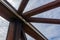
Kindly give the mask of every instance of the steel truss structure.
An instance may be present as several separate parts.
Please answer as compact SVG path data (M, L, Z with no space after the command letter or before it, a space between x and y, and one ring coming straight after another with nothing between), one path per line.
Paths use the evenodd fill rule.
M60 19L53 19L41 18L37 18L31 17L31 16L44 12L52 9L60 6L60 0L56 0L52 2L47 4L34 9L24 13L23 12L25 8L29 1L30 0L22 0L22 1L18 10L14 9L15 8L11 5L5 0L0 0L0 16L1 16L10 22L9 28L6 40L27 40L25 33L29 34L30 36L37 40L48 40L40 31L33 26L30 22L44 23L60 24Z

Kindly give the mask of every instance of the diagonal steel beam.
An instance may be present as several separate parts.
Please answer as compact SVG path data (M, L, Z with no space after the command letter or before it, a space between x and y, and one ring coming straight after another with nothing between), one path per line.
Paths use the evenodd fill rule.
M16 18L23 21L25 24L28 25L29 27L37 33L36 35L42 36L41 35L40 32L29 23L22 17L20 15L18 15L18 13L12 9L5 1L1 0L2 5L3 4L3 6L4 6L3 9L4 9L4 7L8 10L8 12L10 11L10 12L12 12L12 13L10 13L10 15L8 16L6 15L7 18L9 20L11 17ZM47 39L44 36L42 38L45 40ZM5 17L5 16L2 16ZM1 10L0 10L1 11ZM3 10L2 11L3 11ZM4 10L5 11L5 10ZM7 12L7 11L6 11ZM1 14L1 13L0 13ZM4 14L5 14L5 13ZM8 14L8 13L7 13ZM3 14L2 14L3 15Z
M37 40L45 40L41 36L37 35L37 33L27 25L26 24L23 24L24 30L25 32ZM21 8L19 8L20 10L18 10L19 13L21 13L22 11L20 12ZM41 35L43 34L40 31ZM48 39L43 35L45 38ZM22 4L23 5L23 4ZM24 6L25 6L25 5ZM22 7L22 6L21 6ZM32 24L31 24L32 25ZM34 26L33 26L34 27ZM34 34L34 35L33 34Z
M38 35L36 35L37 33L27 25L25 24L23 24L24 30L26 33L35 38L36 40L45 40L41 36ZM22 8L21 8L22 6L27 6L25 5L26 3L23 5L23 3L21 3L22 4L22 6L20 7L18 11L20 13L22 12ZM23 2L23 1L22 1ZM42 34L42 33L41 34ZM34 34L34 35L33 35Z
M29 17L34 15L39 14L43 12L47 11L60 6L60 1L54 1L52 2L47 4L39 7L27 12L23 13L23 16Z
M40 36L38 35L37 34L34 30L29 27L29 26L25 24L23 25L24 27L24 31L32 37L37 40L49 40L40 32L41 35ZM36 29L33 25L32 26ZM39 30L38 29L38 31L39 31ZM47 39L44 39L45 38Z
M49 18L51 19L47 18L38 18L32 17L28 19L29 22L33 22L40 23L47 23L56 24L60 24L60 19L53 19Z
M18 10L19 13L21 14L23 12L29 1L30 0L22 0L22 1Z
M10 21L10 18L16 18L18 17L14 15L12 11L11 11L7 8L1 3L0 4L0 16L1 16L9 21Z

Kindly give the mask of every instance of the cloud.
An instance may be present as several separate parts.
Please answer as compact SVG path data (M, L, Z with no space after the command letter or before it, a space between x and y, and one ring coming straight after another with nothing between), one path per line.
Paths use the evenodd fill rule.
M54 1L56 0L29 0L29 1L24 11L25 12L26 12L33 9L41 6L50 2Z
M50 39L48 40L60 40L60 36L55 36L57 37L53 37Z
M8 29L9 25L8 27L9 23L9 22L3 18L1 16L0 19L0 40L6 40L7 33Z
M58 37L56 39L60 38L60 25L54 24L49 24L37 23L32 23L39 31L43 33L44 37L45 36L50 40L53 38Z
M17 11L19 7L22 0L7 0Z

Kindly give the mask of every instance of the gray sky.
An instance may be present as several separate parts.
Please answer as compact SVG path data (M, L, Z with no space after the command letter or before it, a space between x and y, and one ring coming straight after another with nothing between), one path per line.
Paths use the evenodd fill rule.
M1 17L0 18L0 40L6 40L7 33L9 22L4 19Z

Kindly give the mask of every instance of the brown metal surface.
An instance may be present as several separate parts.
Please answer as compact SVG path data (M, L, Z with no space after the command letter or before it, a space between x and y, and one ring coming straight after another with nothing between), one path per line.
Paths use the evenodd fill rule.
M47 23L56 24L60 24L60 19L53 19L49 18L51 19L47 18L38 18L32 17L27 20L30 22L41 23Z
M22 22L21 20L17 21L19 20L14 20L15 27L14 32L14 40L26 40L24 33L23 35L23 30L22 25L23 27Z
M15 25L12 21L11 23L10 21L9 28L7 36L7 40L13 40L14 38L14 29Z
M12 13L14 12L12 12L2 4L0 2L0 16L1 16L10 21L10 18L16 18L16 16Z
M34 15L39 14L41 13L49 10L60 6L60 1L54 1L52 2L47 4L39 7L27 12L23 13L23 16L29 17Z
M56 1L58 0L52 2L37 8L27 12L22 15L25 17L26 17L26 20L29 22L34 22L43 23L47 23L60 24L60 19L53 19L41 18L27 18L28 17L41 13L49 10L60 6L60 0ZM0 3L0 16L1 16L8 20L8 21L12 21L9 19L13 18L20 19L15 15L14 14L14 13L10 10ZM28 34L37 40L45 40L44 38L46 38L46 39L47 40L47 39L44 35L43 36L41 32L40 34L42 35L37 34L35 30L31 29L28 25L24 24L23 26L26 33ZM14 40L14 31L15 23L11 22L9 26L9 32L8 30L7 40ZM24 10L29 0L23 0L21 3L21 4L18 10L18 13L22 13ZM15 32L17 33L16 35L19 36L20 35L17 35L18 33L19 32ZM16 37L17 39L19 38L17 37ZM34 25L33 27L35 28ZM18 27L18 25L16 26ZM18 29L20 28L16 28ZM18 31L20 30L16 30ZM36 30L37 30L37 29L36 28Z
M23 26L26 33L28 34L37 40L44 40L41 36L37 34L34 30L29 27L28 25L24 24ZM23 0L21 4L22 6L21 5L18 11L19 13L22 13L26 6L28 2L27 0L23 1L25 0ZM25 2L26 2L26 3L25 4ZM21 15L22 14L20 14L20 15ZM24 16L23 15L23 17L24 17ZM42 34L42 33L41 32L41 34ZM34 34L34 35L33 36L33 34ZM47 38L46 37L46 39L47 39Z
M45 40L42 36L43 36L45 35L40 36L32 29L28 26L26 25L24 25L24 29L26 33L32 37L37 40ZM46 39L47 40L47 38L45 36ZM42 34L41 31L40 33ZM33 27L34 27L34 26L33 25Z
M30 0L22 0L22 1L18 10L19 13L21 14L23 12L29 1Z
M5 6L0 3L0 15L6 19L10 21L11 21L10 19L12 18L18 18L13 14L13 12L11 12L10 10L6 8ZM35 32L33 32L34 30L30 28L30 32L33 32L33 35L34 35ZM38 38L40 35L36 33L35 35L39 35L38 37L35 37L33 36L35 38ZM28 32L28 34L30 34L27 30L26 32ZM28 28L29 26L27 27ZM9 39L9 36L8 39ZM26 27L25 27L26 28ZM29 30L29 29L28 29ZM32 30L32 31L31 31ZM31 35L32 36L32 35ZM44 39L44 38L43 38Z

